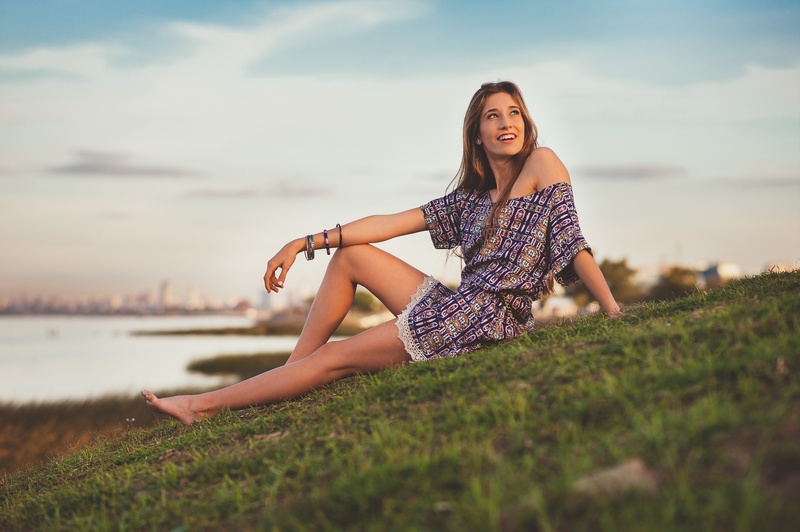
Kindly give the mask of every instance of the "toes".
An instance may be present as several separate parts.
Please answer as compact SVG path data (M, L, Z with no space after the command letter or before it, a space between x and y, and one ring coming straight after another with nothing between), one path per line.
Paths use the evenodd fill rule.
M157 400L158 402L158 397L148 390L144 390L140 393L145 400L147 405L153 408L155 407Z

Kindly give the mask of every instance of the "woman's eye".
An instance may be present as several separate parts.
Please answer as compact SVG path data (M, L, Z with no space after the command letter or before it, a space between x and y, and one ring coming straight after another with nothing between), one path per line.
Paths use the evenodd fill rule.
M489 113L486 118L489 119L496 118L498 116L497 113Z
M515 109L516 110L512 110L510 114L515 115L521 114L520 113L520 111Z

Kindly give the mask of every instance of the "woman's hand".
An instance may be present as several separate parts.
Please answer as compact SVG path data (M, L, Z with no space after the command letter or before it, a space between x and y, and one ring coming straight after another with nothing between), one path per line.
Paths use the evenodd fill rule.
M612 308L604 309L608 317L612 318L616 318L623 317L624 313L620 304L615 302L615 304Z
M298 239L288 243L272 258L267 262L267 269L264 278L264 282L267 292L277 292L284 286L284 282L288 271L296 259L297 255L305 248L305 239ZM277 275L279 268L281 273Z

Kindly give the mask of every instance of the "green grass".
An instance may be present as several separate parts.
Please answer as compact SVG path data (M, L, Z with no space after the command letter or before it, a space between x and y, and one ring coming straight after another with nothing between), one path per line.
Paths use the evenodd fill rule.
M26 404L0 404L0 473L20 469L31 464L38 464L71 449L76 449L89 443L140 427L153 424L152 415L140 397L104 397L85 401L72 401Z
M344 380L289 402L222 415L187 428L168 421L154 428L134 430L49 463L4 477L0 483L0 530L212 529L323 530L795 530L800 518L800 272L748 277L721 290L664 303L634 307L619 321L595 316L540 330L524 338L455 359L433 361ZM633 458L642 459L658 485L654 492L621 490L596 498L575 491L576 480Z

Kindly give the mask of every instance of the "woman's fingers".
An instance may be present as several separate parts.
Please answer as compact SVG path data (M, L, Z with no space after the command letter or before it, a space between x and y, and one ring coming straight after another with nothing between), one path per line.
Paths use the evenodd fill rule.
M271 292L278 292L279 289L283 288L283 282L277 277L274 274L270 276L269 283L267 290Z
M277 279L275 284L279 287L283 288L287 272L288 272L288 267L286 268L282 268L281 271L280 275Z
M290 268L296 259L296 255L291 248L290 243L285 246L271 259L267 262L267 269L264 277L265 287L268 292L275 292L284 287L285 278ZM277 273L280 268L280 274Z
M291 263L275 263L271 260L267 266L267 270L264 276L265 287L268 292L278 292L278 290L284 287L285 278ZM280 270L280 275L277 275L279 268Z
M264 276L265 287L268 292L277 291L279 286L282 287L282 284L278 285L278 279L275 274L279 265L274 263L274 259L268 262L267 266L267 270Z
M273 274L270 279L270 282L272 290L276 292L281 288L283 288L283 281L276 277L273 271Z

